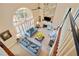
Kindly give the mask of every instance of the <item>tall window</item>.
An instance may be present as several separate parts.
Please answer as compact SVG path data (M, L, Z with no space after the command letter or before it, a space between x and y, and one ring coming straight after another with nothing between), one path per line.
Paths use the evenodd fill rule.
M34 26L34 21L33 16L31 10L30 10L27 8L21 8L19 9L18 9L13 17L13 23L16 29L17 33L17 35L19 35L24 36L26 32L29 28Z

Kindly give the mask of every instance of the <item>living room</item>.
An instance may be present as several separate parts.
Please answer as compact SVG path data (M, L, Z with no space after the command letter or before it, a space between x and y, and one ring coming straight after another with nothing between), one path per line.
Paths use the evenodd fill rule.
M6 47L9 50L14 54L12 55L19 56L50 56L52 52L51 51L53 47L53 43L54 45L57 38L58 32L58 31L62 23L63 19L67 12L69 8L72 8L72 14L73 16L78 8L79 4L64 4L60 3L62 4L58 3L60 4L56 3L12 3L14 4L10 3L2 3L4 4L0 4L0 17L1 15L0 20L1 18L0 23L0 40ZM2 55L9 55L7 53L6 54L4 50L4 54L2 52ZM3 50L4 49L0 48L1 51L3 51Z

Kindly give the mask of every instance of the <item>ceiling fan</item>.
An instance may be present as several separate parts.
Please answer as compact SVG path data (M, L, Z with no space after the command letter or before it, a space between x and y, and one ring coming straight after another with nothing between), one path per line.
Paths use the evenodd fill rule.
M34 11L38 11L38 13L40 9L43 9L40 7L40 3L39 2L37 8L33 9L30 10ZM41 16L38 16L38 22L41 22Z
M40 6L39 2L38 4L38 7L34 9L31 9L34 11L42 9Z
M40 3L38 3L38 7L34 9L30 9L33 11L39 10L38 11L38 13L40 9L43 9L40 7ZM38 21L41 22L41 16L38 16ZM49 4L47 3L43 4L47 6ZM43 12L43 16L45 14L44 10Z

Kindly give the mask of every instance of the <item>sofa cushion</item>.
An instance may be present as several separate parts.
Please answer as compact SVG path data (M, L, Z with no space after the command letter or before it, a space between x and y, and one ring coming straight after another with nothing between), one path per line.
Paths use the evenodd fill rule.
M30 37L36 32L37 32L37 29L33 27L31 28L30 29L26 31L26 35Z

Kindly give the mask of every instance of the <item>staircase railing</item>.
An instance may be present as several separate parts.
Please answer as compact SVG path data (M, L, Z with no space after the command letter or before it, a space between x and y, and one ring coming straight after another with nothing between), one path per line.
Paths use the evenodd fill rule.
M55 42L54 43L52 50L50 55L57 56L55 55L60 56L69 55L67 56L72 55L79 55L79 35L78 26L76 30L75 26L76 27L75 19L76 20L78 16L78 13L75 17L74 19L71 13L71 8L70 8L67 13L60 28L59 27L58 36Z
M51 52L49 55L53 55L56 56L58 48L59 40L60 40L61 32L63 26L66 19L69 14L69 13L71 10L71 9L70 7L67 13L64 18L63 22L60 24L59 28L58 35L57 39L56 39Z
M75 44L78 57L79 55L79 34L76 34L79 32L77 30L79 29L77 28L78 29L75 28L76 24L73 17L71 13L69 15L70 19L72 32ZM76 16L76 18L77 18L77 17ZM75 18L75 20L76 20L76 19Z

